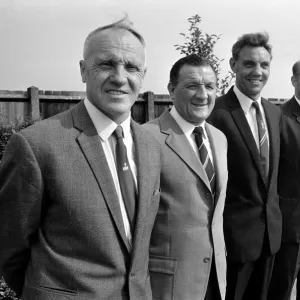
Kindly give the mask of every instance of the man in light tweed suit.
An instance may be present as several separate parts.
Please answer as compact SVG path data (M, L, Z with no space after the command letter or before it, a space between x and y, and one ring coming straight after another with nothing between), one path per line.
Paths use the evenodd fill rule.
M148 269L150 236L159 203L159 179L161 160L161 151L158 142L144 129L130 118L130 110L138 96L145 73L145 44L143 38L125 19L118 22L92 31L85 41L83 58L80 62L82 80L86 85L86 98L70 110L38 123L12 136L0 166L0 270L6 281L24 300L77 299L83 300L102 299L123 300L128 299L139 300L152 299ZM119 156L118 147L123 148L127 163L123 167L134 188L127 195L124 191L118 166ZM115 137L116 128L124 133Z

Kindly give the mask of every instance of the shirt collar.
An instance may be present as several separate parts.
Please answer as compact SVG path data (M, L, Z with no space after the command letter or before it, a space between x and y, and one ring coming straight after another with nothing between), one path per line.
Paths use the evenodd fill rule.
M294 97L298 104L300 105L300 101L296 96L295 94Z
M84 100L84 104L91 119L96 129L98 134L103 142L107 141L118 125L117 123L116 123L108 117L98 109L86 98ZM129 115L127 119L122 123L119 125L123 127L124 138L128 137L130 134L130 125L131 115L129 112Z
M181 116L176 109L174 105L172 106L170 113L171 115L175 120L186 136L191 136L195 127L196 127L195 125L188 122L184 119ZM205 123L205 121L201 122L203 123L197 125L202 127L206 138Z
M238 89L236 85L234 87L234 91L237 97L244 112L247 113L249 112L251 107L254 100L253 100L244 94ZM261 108L261 96L258 96L260 97L256 100L255 100L259 105Z

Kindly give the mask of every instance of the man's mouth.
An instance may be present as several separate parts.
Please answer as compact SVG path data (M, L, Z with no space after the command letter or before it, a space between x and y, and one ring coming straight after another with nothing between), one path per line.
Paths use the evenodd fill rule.
M106 92L111 95L122 95L127 94L127 92L120 90L110 89L112 90L107 90Z
M191 104L197 107L203 107L207 105L207 103L193 103Z
M259 79L248 79L251 83L256 84L260 84L261 82L261 80Z

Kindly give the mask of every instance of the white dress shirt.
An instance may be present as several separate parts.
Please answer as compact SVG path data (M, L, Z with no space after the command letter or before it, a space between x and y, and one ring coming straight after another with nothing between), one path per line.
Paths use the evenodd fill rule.
M126 236L128 240L131 246L132 235L130 230L130 226L129 221L122 196L118 176L116 165L116 138L112 134L118 125L99 110L85 97L84 103L88 113L101 139L102 146L107 160L114 183L118 197L122 215ZM129 163L132 171L136 189L137 191L137 170L136 165L134 160L135 154L133 139L131 134L130 125L131 117L129 113L129 117L120 125L123 129L124 137L123 141L127 149L127 154Z
M188 122L180 116L174 105L171 109L170 113L177 123L187 138L194 151L199 159L200 161L199 150L195 141L195 134L193 134L193 131L196 126L195 125ZM203 138L203 142L207 149L208 153L209 156L213 166L214 166L214 164L212 152L207 134L205 127L205 121L202 122L202 123L197 126L202 126L204 134Z
M254 138L259 151L260 151L259 140L259 136L257 123L256 116L256 109L252 106L253 100L245 95L241 92L239 90L235 85L234 87L234 91L243 110L246 118L251 130L252 134ZM264 124L266 129L268 146L269 146L269 137L268 128L264 111L263 107L261 103L261 96L255 101L258 103L260 110L262 114Z

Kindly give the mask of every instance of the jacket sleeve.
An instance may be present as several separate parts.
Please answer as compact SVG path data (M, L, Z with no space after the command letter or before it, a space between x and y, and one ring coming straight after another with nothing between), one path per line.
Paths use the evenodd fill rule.
M42 196L43 187L41 171L38 164L32 149L25 137L20 132L12 136L6 147L4 155L0 165L0 272L9 286L18 294L21 294L26 270L30 256L30 247L35 241L40 221Z

